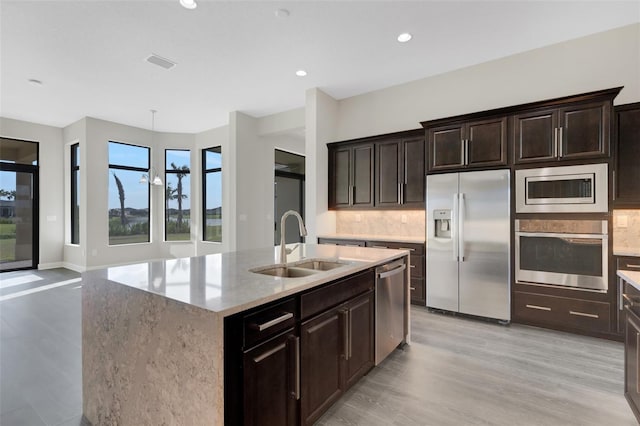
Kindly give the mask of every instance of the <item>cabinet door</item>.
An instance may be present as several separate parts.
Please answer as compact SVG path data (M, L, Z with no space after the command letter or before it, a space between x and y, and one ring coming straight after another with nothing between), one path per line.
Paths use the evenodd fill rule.
M255 348L244 353L244 425L248 426L265 425L297 425L297 398L299 394L299 338L292 332L277 337Z
M625 357L625 395L634 412L637 414L640 407L640 320L627 306L626 314Z
M329 207L346 207L350 205L351 197L351 174L352 152L351 148L338 148L332 150L330 157L330 164L329 177L332 183L329 189L330 192L329 201Z
M348 303L345 307L347 318L347 326L348 342L345 359L345 389L348 389L370 370L374 365L374 297L372 291Z
M466 125L465 136L467 140L465 149L466 165L471 166L481 166L506 165L507 161L507 117L471 122Z
M515 115L513 123L513 132L515 163L521 163L539 161L549 161L557 159L557 114L555 110L545 110Z
M424 208L425 196L425 144L423 138L419 138L402 141L402 168L404 185L401 192L403 205L410 207Z
M464 164L463 124L431 128L428 132L429 160L429 170L441 170L461 168Z
M400 186L401 163L400 159L401 151L401 141L393 141L389 142L380 142L376 144L376 170L375 168L376 193L375 206L398 206L401 202L400 197L401 193Z
M346 324L346 314L335 308L303 324L301 328L301 417L302 425L311 425L340 397L343 392L341 380L342 364L346 349L346 336L345 332Z
M364 207L369 206L373 206L373 169L374 149L372 144L353 146L352 179L352 205Z
M559 111L559 150L558 155L560 159L567 159L591 157L607 157L609 153L610 107L610 102L592 103L562 108Z
M640 205L640 168L638 163L640 156L640 103L636 103L631 105L616 108L617 140L615 179L615 192L614 197L616 205Z

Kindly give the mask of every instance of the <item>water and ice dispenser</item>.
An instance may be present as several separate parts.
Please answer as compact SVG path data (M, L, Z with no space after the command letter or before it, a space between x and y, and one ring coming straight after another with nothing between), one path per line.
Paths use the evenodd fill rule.
M437 209L433 211L433 220L435 220L435 237L440 238L451 238L451 218L452 216L451 209Z

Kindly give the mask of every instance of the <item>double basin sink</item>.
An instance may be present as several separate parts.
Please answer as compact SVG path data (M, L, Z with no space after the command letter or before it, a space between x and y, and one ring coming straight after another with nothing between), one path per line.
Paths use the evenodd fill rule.
M292 263L271 265L251 269L250 272L278 277L287 277L291 278L302 277L318 273L323 271L327 271L341 267L349 264L348 262L335 259L305 259Z

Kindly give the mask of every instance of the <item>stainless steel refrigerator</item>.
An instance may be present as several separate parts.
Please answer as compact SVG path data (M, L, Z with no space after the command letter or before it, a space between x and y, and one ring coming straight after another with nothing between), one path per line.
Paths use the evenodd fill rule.
M427 175L426 203L427 233L426 271L427 307L508 321L510 320L510 170L491 170L433 175Z

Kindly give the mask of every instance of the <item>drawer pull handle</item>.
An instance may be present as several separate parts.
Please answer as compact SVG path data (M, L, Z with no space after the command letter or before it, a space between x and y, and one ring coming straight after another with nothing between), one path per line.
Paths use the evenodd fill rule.
M411 292L412 291L415 291L416 288L414 287L410 287Z
M389 247L385 246L377 245L372 245L373 248L379 248L386 249Z
M525 306L528 308L533 309L548 311L551 311L551 308L542 306L526 304Z
M292 312L287 312L279 317L261 324L253 324L252 323L251 328L256 329L259 331L263 331L269 328L281 323L290 319L294 316Z
M407 250L413 252L414 252L417 250L413 248L409 248L401 247L398 249L403 250Z
M630 268L639 269L640 269L640 264L627 264L626 267Z
M410 268L414 268L417 266L415 265L410 265Z
M570 309L569 313L572 315L587 317L592 318L599 318L599 316L598 314L582 313L584 312L571 311Z
M622 294L623 299L627 301L628 302L628 306L633 306L635 305L634 301L631 297L626 294Z

